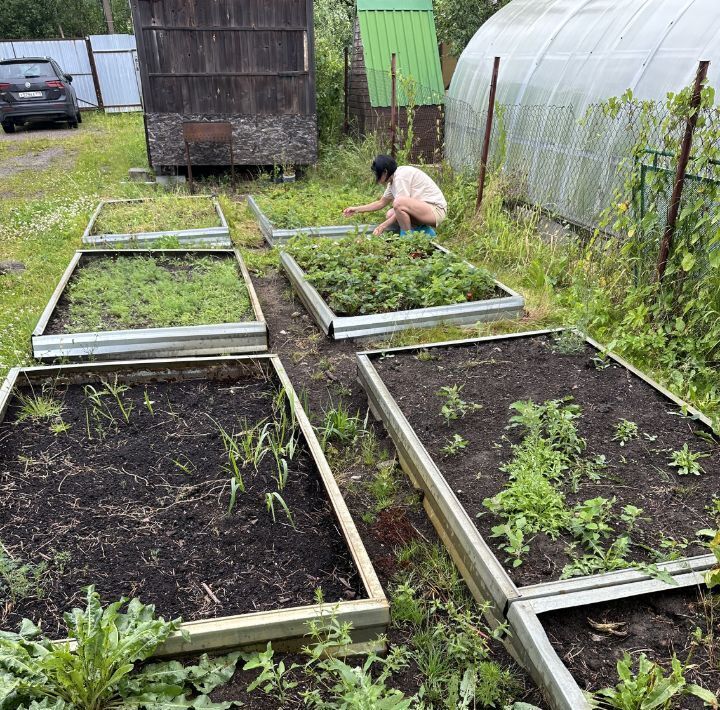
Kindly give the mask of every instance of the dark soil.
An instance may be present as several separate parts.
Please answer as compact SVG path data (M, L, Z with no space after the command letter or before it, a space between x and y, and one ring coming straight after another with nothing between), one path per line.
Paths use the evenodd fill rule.
M566 489L568 507L596 496L616 497L615 512L630 503L645 511L633 535L632 558L637 561L656 561L640 544L658 550L664 534L678 541L694 539L698 530L716 525L707 510L719 488L720 448L694 434L705 427L679 415L676 407L646 383L615 363L599 370L591 359L597 354L589 346L579 355L554 354L549 336L501 340L465 347L431 349L432 359L409 352L373 361L387 386L474 522L501 561L508 556L500 548L501 541L491 537L491 528L504 520L488 512L482 501L504 489L508 477L499 468L512 457L510 445L522 439L519 429L507 429L511 403L520 400L544 401L572 396L583 412L576 426L587 442L586 456L605 454L609 466L597 484L586 479L576 494ZM554 541L542 534L535 536L522 565L514 570L506 563L512 579L521 586L557 579L570 559L566 550L572 539L567 536ZM482 405L482 409L446 425L439 413L444 400L436 394L441 386L463 385L462 399ZM668 464L670 452L685 445L710 455L700 460L705 474L680 476ZM622 446L614 439L616 423L622 418L638 423L640 437ZM470 442L465 450L450 458L441 449L456 432ZM700 554L705 550L691 543L681 555ZM621 522L615 529L618 534L623 530ZM651 442L643 434L658 437Z
M66 433L53 434L49 422L18 421L19 405L14 399L0 431L0 485L5 493L0 503L0 538L16 561L48 564L42 583L44 598L23 600L0 609L1 628L14 629L24 615L42 624L50 636L61 635L61 611L79 603L83 585L94 584L104 600L133 595L155 605L163 617L181 616L188 621L313 603L315 590L321 587L328 602L361 597L361 584L333 515L310 455L303 449L290 464L289 482L282 493L299 529L294 531L278 504L275 525L265 505L265 492L276 490L274 458L268 453L256 474L250 466L244 473L246 493L238 493L236 507L228 516L229 487L225 449L215 420L228 432L243 430L243 417L253 424L271 415L272 383L248 377L240 381L193 381L136 385L120 396L133 407L127 425L113 399L104 397L115 422L103 419L104 439L81 386L70 386L53 394L63 401L62 421L70 427ZM144 402L145 391L153 403L153 415ZM92 438L88 438L86 412L90 412L90 429ZM217 603L202 585L210 587Z
M716 596L703 596L695 589L659 593L651 595L544 614L541 619L551 643L582 689L596 691L619 683L616 665L626 651L633 656L637 669L637 656L642 652L669 671L673 653L684 663L689 663L686 680L720 694L720 649L716 645L720 636L720 605ZM686 710L705 707L701 701L684 697L671 707ZM697 628L701 630L703 639L709 639L708 643L695 641L692 636Z
M291 294L289 283L280 275L272 274L265 277L252 279L269 326L272 351L278 353L297 391L306 394L310 415L318 425L322 420L322 413L342 400L352 413L358 411L364 416L367 409L367 398L356 377L355 352L368 346L367 342L333 341L325 337ZM373 522L365 522L362 515L368 511L369 501L365 488L375 471L359 462L348 461L332 467L365 546L386 593L391 593L396 573L401 570L394 552L398 546L417 537L437 544L439 540L422 507L416 502L394 507L380 513ZM244 689L256 677L257 671L242 671L242 660L232 680L213 694L213 699L237 699L252 710L276 710L282 706L274 697L265 695L260 689L249 695ZM517 699L545 708L543 698L528 676L515 665L500 643L492 641L491 646L492 658L506 668L513 668L520 683L526 690ZM412 663L404 672L394 674L388 683L389 687L400 688L408 698L416 693L424 679L416 664ZM389 647L405 645L410 641L408 631L391 624L387 633ZM307 688L306 679L301 672L292 672L292 677L301 682L283 708L293 709L301 707L300 692ZM413 501L417 499L407 479L400 475L398 500ZM369 424L388 452L394 451L392 443L381 426L376 427ZM276 653L276 659L282 659L287 666L306 661L302 655ZM363 663L363 657L359 657L348 663Z

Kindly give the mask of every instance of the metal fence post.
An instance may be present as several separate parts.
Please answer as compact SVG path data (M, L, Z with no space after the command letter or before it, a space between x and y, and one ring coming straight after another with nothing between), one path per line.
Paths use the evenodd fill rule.
M97 99L97 107L101 109L104 107L100 83L91 42L90 37L85 38L87 52L94 86Z
M494 57L493 70L490 87L487 116L478 179L478 184L476 206L476 212L479 211L482 203L489 151L490 141L493 121L495 100L500 60L499 56Z
M690 107L691 111L687 121L676 172L672 195L668 208L666 223L660 247L657 265L657 278L660 282L664 277L676 227L684 183L692 145L693 135L696 127L701 101L701 93L703 84L706 78L710 61L700 61L696 75Z
M391 110L390 125L391 141L390 152L392 157L396 158L397 128L397 86L396 63L396 54L392 52L391 63Z

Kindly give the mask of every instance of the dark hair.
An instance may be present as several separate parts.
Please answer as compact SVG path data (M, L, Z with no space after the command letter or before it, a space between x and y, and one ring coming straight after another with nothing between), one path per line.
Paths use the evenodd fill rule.
M371 169L375 175L376 181L378 183L385 173L388 179L393 175L397 168L397 162L390 156L381 154L381 155L376 156L372 164Z

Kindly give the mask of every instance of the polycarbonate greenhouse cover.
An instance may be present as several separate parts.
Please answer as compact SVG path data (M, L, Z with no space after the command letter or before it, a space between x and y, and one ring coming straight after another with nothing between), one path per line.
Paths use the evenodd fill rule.
M431 0L358 0L358 18L371 103L373 107L390 107L391 99L389 76L392 52L397 55L397 69L400 76L410 78L418 85L414 102L420 105L441 103L444 97L444 90L432 4ZM405 105L406 101L402 87L398 89L398 105Z
M669 91L677 91L692 82L699 60L710 59L709 81L715 87L720 77L720 0L513 0L481 27L461 55L449 91L449 98L467 102L479 110L485 109L494 55L501 57L497 102L507 104L573 106L579 116L588 105L620 95L630 87L638 98L662 100Z

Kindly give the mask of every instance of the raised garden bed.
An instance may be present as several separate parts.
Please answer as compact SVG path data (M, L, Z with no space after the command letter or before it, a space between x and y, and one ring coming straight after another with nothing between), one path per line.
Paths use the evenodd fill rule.
M335 339L378 336L410 328L429 327L444 323L465 324L519 317L524 310L524 298L494 279L485 271L475 267L422 235L408 236L384 235L380 237L348 237L335 241L297 237L280 254L281 263L298 296L325 334Z
M581 583L564 594L519 600L511 603L508 615L515 645L522 661L545 690L555 710L590 710L592 706L586 694L608 689L624 688L627 698L639 667L641 654L651 663L659 664L665 678L671 675L673 655L681 662L684 682L696 684L708 692L716 694L720 691L720 665L716 656L718 633L718 597L704 587L703 564L694 572L695 564L680 563L671 567L675 584L671 588L659 580L647 579L635 572L615 574L617 585L600 588ZM697 696L678 694L658 706L675 710L689 710L707 707ZM624 660L625 654L629 654L631 675L625 685L618 673L617 663ZM662 684L656 680L654 684L657 690ZM644 707L652 707L648 698Z
M211 196L170 196L158 198L145 198L101 201L92 215L82 237L83 244L118 247L152 245L158 242L174 242L182 246L232 247L227 222L217 199Z
M23 616L41 622L49 636L60 629L60 612L78 601L81 588L93 583L103 598L138 597L167 618L182 615L189 640L177 634L163 646L162 655L278 642L280 648L298 648L310 619L332 613L353 625L353 643L361 644L375 640L389 622L388 604L312 428L277 357L266 356L70 365L12 370L0 391L0 477L4 493L0 506L0 539L14 568L21 568L30 585L14 585L0 614L0 628L12 630Z
M247 202L258 223L266 242L271 246L281 245L296 236L303 235L337 238L354 234L371 232L378 223L363 223L364 213L347 219L342 213L345 207L372 202L378 196L355 190L338 194L336 190L318 192L303 185L283 187L284 188L248 197Z
M535 614L673 588L671 577L708 569L715 560L696 539L700 530L719 526L717 495L720 452L708 419L595 342L568 331L541 331L358 354L358 373L374 414L383 421L398 451L401 464L416 487L422 490L425 509L477 599L492 601L491 622L509 621L516 655L553 700L553 708L576 710L589 707L576 682L558 660ZM505 533L514 516L502 513L497 497L512 481L525 480L527 487L514 493L528 508L525 524L531 518L533 500L542 523L548 510L559 513L563 522L554 537L525 525L523 538L510 540ZM531 486L518 466L524 452L540 450L528 444L527 422L535 416L540 424L531 443L573 440L578 453L563 462L562 476L555 476L550 446L529 467L554 485ZM565 422L548 435L548 405L552 401ZM689 471L681 470L676 454L687 446L693 456L685 459ZM596 573L569 578L560 577L592 571ZM536 407L510 405L532 401ZM555 505L558 491L565 507ZM598 537L586 542L594 530Z
M529 333L359 354L359 375L375 413L383 420L415 485L425 490L425 503L437 528L475 592L502 608L532 587L533 594L561 594L573 576L588 574L599 586L611 571L636 566L649 576L659 576L663 560L683 559L705 551L695 538L698 530L717 526L713 511L720 470L720 448L711 436L709 420L612 354L602 355L602 348L591 340L546 332ZM558 462L542 429L534 443L517 417L522 413L513 403L530 401L538 405L555 400L572 426L579 452ZM684 473L672 462L686 444L702 470L696 475ZM621 421L637 424L636 434L623 443L617 438ZM541 480L526 474L518 464L528 460L530 473L541 472ZM538 408L524 408L526 418ZM580 407L570 416L568 406Z
M267 327L247 269L236 250L128 250L78 251L66 270L32 334L33 357L41 360L57 358L91 357L100 359L133 357L225 354L264 351L268 346Z

